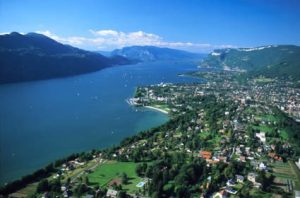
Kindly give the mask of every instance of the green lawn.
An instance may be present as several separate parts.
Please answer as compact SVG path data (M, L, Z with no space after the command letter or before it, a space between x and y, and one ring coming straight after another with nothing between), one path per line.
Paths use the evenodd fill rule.
M287 131L283 129L281 130L280 131L280 135L282 139L287 140L288 140L288 138L289 136Z
M269 133L273 131L273 128L265 125L262 125L258 126L253 126L252 125L253 129L259 130L263 132Z
M273 122L276 121L278 121L278 119L273 115L266 114L268 115L259 116L261 120Z
M14 193L13 193L12 197L29 197L33 195L36 191L36 190L38 183L36 182L37 183L33 183L28 185L24 188Z
M89 182L92 184L97 184L103 187L108 185L111 180L121 178L122 173L126 173L129 179L129 180L128 184L122 184L123 189L128 189L130 193L140 189L135 186L141 181L142 181L142 178L138 177L135 171L136 169L137 163L129 162L109 162L111 163L107 163L103 164L96 168L94 172L88 175Z

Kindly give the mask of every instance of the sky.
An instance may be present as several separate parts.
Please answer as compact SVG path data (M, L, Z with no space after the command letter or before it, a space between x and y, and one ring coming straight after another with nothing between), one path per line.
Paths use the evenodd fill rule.
M300 45L300 0L295 0L0 0L0 34L16 31L22 33L35 32L44 34L60 42L72 45L83 49L107 51L133 45L150 45L174 48L197 52L208 52L215 48L234 47L253 47L274 44L293 44Z

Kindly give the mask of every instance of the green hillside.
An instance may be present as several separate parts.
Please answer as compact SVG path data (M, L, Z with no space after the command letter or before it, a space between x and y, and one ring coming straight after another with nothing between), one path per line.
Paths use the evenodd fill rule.
M227 49L216 50L207 57L200 65L206 67L226 67L245 70L249 72L249 74L254 75L263 75L268 77L272 77L285 78L290 77L294 79L300 80L300 47L292 45L281 45L277 46L269 46L253 48Z

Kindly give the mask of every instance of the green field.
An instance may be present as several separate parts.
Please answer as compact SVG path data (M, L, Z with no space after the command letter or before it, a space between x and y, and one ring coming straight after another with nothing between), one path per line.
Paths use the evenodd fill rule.
M280 181L284 183L287 181L285 180L292 180L294 189L292 190L300 190L300 172L299 170L294 163L295 162L289 161L288 163L278 162L272 164L273 171L273 175L276 177L275 179L277 182ZM286 188L285 186L284 189ZM282 186L281 187L282 189Z
M129 192L133 192L138 190L139 188L135 187L139 182L143 180L142 178L138 177L135 171L136 169L137 163L129 162L109 162L111 163L107 163L103 164L96 168L94 172L88 175L89 182L93 185L93 184L98 185L103 187L108 186L108 185L112 180L117 179L121 179L121 177L122 173L126 173L129 179L129 180L128 184L122 184L123 189L128 189Z
M259 126L253 126L253 129L262 131L263 132L269 133L273 132L273 128L265 125L261 125Z
M29 197L35 193L36 191L36 190L38 183L33 183L26 186L26 187L12 194L12 197Z
M293 173L294 173L296 178L298 179L296 180L295 181L295 190L298 190L299 192L300 188L300 171L298 167L297 167L293 161L289 161L289 164L291 168Z
M272 164L273 172L274 176L281 178L288 179L297 180L297 178L292 169L290 165L288 164L290 163L277 162Z
M267 115L258 116L257 119L260 120L269 121L267 122L271 121L269 122L274 122L275 120L275 122L279 120L273 115L265 114Z

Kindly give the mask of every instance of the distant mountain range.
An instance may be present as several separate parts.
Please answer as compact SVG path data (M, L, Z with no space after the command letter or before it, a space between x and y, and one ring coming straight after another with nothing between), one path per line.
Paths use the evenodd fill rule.
M287 78L291 78L295 79L300 80L300 47L293 45L272 45L270 46L265 46L253 48L226 49L215 50L205 58L201 64L201 66L206 67L222 67L226 69L239 69L248 71L249 74L254 75L263 75L267 77Z
M14 82L27 81L69 76L91 72L115 65L120 65L132 63L130 60L121 56L106 57L94 52L85 51L71 46L62 44L41 34L33 33L29 33L25 35L14 32L12 33L0 36L0 83L9 83Z
M190 60L194 59L197 60L202 59L204 55L202 54L198 54L185 51L167 48L163 48L152 46L129 46L131 47L126 47L112 51L110 55L115 56L117 55L125 57L129 59L136 60L144 62L153 61L169 61L186 60Z
M198 60L204 57L200 54L196 54L184 51L166 48L162 48L151 46L137 46L127 47L109 52L90 52L67 45L62 44L44 35L35 33L29 33L24 35L16 32L9 33L11 34L0 35L0 84L6 83L37 80L69 76L97 71L101 69L115 65L121 65L147 61L162 61L194 59Z

